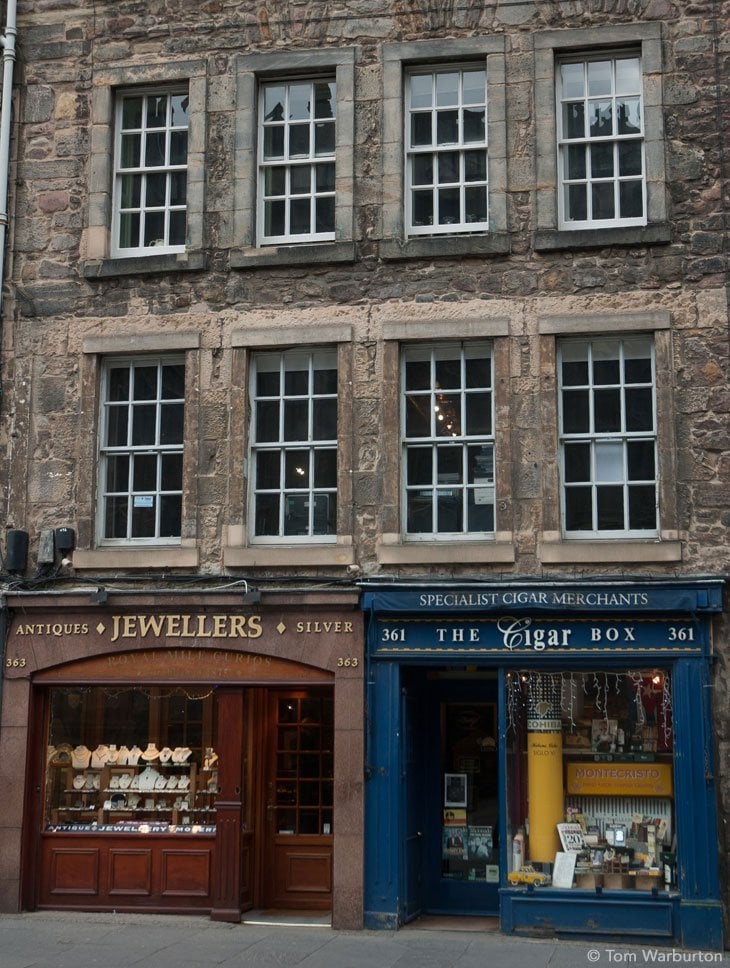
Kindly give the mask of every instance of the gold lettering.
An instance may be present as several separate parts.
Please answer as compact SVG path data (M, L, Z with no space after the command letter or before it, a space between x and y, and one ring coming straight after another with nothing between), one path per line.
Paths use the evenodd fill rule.
M304 623L300 621L296 623L296 632L301 633L304 631Z
M180 637L180 629L181 615L167 615L167 635L170 637Z
M161 635L164 621L164 618L160 616L139 616L140 636L145 637L150 629L153 631L154 635L159 637Z
M230 637L247 637L247 634L245 630L246 618L240 615L232 615L230 618L230 631L229 633Z
M191 630L190 626L190 622L191 616L186 614L187 615L182 616L182 631L181 633L182 637L192 637L195 633Z
M112 616L113 628L113 633L111 639L112 643L118 640L119 634L119 616Z
M122 637L127 638L135 637L138 631L137 626L138 618L135 616L122 616Z
M198 621L197 636L203 638L213 637L211 631L206 631L205 626L206 616L202 615L198 615Z
M350 633L353 631L353 627L351 622L345 622L344 625L344 632L348 632Z
M213 617L213 637L219 638L222 637L226 637L227 616L223 615L217 615Z
M261 617L256 615L248 617L248 637L254 639L260 637L262 634Z

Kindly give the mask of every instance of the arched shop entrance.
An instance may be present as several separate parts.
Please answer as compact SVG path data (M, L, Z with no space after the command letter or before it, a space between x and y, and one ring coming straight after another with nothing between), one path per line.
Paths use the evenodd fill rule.
M333 912L334 926L359 927L362 922L362 773L357 748L362 736L362 625L351 596L321 605L291 598L274 610L258 605L255 614L219 601L165 601L157 611L131 604L85 612L35 609L13 614L8 635L1 746L6 749L19 737L26 741L26 773L13 778L13 789L24 791L9 814L17 822L21 852L19 902L21 907L171 912L209 911L215 919L235 921L250 907ZM26 730L13 736L8 719L25 722Z

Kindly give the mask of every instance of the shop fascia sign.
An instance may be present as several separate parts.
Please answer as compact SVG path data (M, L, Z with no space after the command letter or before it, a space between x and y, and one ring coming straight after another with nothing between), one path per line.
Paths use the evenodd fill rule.
M484 655L491 654L535 655L558 653L576 655L610 651L628 655L636 653L656 652L669 655L698 654L707 643L707 629L702 621L681 619L639 619L632 617L617 619L564 619L509 615L467 620L445 618L433 620L403 619L381 619L375 622L373 648L377 654L412 653Z

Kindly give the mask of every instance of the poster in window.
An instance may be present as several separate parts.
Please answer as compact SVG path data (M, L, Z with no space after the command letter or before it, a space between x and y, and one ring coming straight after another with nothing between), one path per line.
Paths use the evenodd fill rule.
M467 807L467 773L446 773L444 776L444 807Z

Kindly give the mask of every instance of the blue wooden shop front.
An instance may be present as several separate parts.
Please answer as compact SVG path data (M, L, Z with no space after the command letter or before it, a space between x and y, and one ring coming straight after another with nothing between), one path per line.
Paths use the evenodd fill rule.
M723 948L711 708L711 614L722 611L722 581L708 580L584 583L371 583L362 597L367 620L366 926L393 928L424 913L496 915L504 932L655 941L708 950ZM593 863L566 888L509 880L524 849L538 851L540 799L549 799L554 777L539 773L531 758L538 711L556 718L565 809L579 819L598 848L580 855ZM535 870L553 872L551 864L536 864ZM646 788L647 777L657 775L657 786Z

